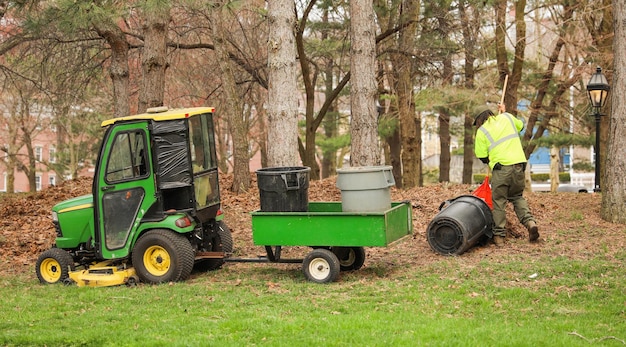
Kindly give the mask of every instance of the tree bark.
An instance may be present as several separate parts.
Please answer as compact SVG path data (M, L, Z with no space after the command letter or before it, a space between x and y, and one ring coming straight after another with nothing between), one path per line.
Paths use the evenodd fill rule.
M228 11L224 10L225 1L220 1L218 6L212 9L211 18L212 31L216 57L221 72L220 76L222 83L222 87L226 95L226 108L220 112L225 115L228 120L229 129L232 136L233 146L233 183L231 190L237 194L247 191L250 187L249 145L247 137L248 130L244 121L243 107L241 101L242 98L237 88L234 71L234 67L232 62L229 58L225 35L228 31L223 19Z
M267 114L268 118L268 136L267 140L268 158L268 166L296 166L298 162L298 90L296 80L296 51L294 30L295 26L295 10L293 0L273 0L268 2L268 24L270 28L268 46L269 81Z
M142 81L139 95L138 112L145 112L147 108L161 106L163 105L165 86L165 74L167 67L167 35L170 12L169 4L153 4L144 10L144 21L142 26L144 37L144 45L141 53Z
M129 45L123 32L115 23L108 22L94 25L95 30L100 37L104 38L111 48L111 62L109 68L109 75L112 81L113 93L113 118L130 115L130 88L128 55L129 53Z
M439 110L439 126L440 148L440 159L439 182L450 182L450 165L451 159L450 146L451 142L450 125L450 111L448 107L441 107ZM443 70L443 80L442 84L444 87L451 86L453 81L453 69L452 65L451 52L444 51L444 55L442 60ZM447 41L451 26L446 15L439 17L439 26L438 28L439 34L443 42ZM447 14L450 8L446 8L443 12Z
M626 109L626 4L622 1L613 1L614 29L615 36L613 42L614 69L611 95L612 99L608 135L606 158L604 165L605 179L601 181L602 198L601 211L602 218L610 222L626 224L626 185L626 146Z
M380 164L380 151L378 139L378 114L376 104L377 87L375 78L376 72L375 19L372 0L350 0L350 9L351 26L350 30L351 40L351 96L350 100L351 110L351 147L350 166L374 166Z
M397 82L396 87L399 124L399 133L394 135L400 138L401 152L401 175L400 180L402 188L412 188L420 185L421 169L421 134L415 126L415 121L417 117L414 99L414 86L413 55L415 44L415 38L417 30L417 22L420 10L420 0L404 0L402 4L402 13L400 13L400 26L407 25L400 33L398 41L398 53L393 59Z
M559 148L553 144L550 148L550 192L557 192L558 187L560 183L559 173L560 161Z
M507 88L504 92L505 96L504 104L506 105L507 112L517 114L517 92L522 76L522 69L525 58L526 36L525 12L526 0L520 0L515 2L515 24L516 38L514 56L511 71L509 68L508 58L505 41L507 34L507 25L506 21L507 5L507 0L498 0L494 3L496 16L496 28L495 33L496 39L496 57L500 81L503 85L506 75L509 75L508 79Z
M316 2L311 0L303 12L303 15L299 22L298 29L295 36L297 50L303 82L305 90L305 137L303 149L301 153L302 160L304 165L311 167L310 179L319 179L320 175L320 168L316 160L315 142L317 129L319 124L315 122L315 109L314 111L315 102L316 72L311 69L310 64L305 51L304 38L304 33L309 14Z
M322 122L322 127L326 138L335 138L338 134L338 112L335 102L328 109L328 111ZM337 153L337 149L333 147L332 149L323 150L321 165L321 178L326 178L336 174L337 160L338 162ZM326 77L325 82L325 98L330 99L333 88L333 83L334 79L333 68L334 63L331 58L325 66L325 73Z
M450 182L450 165L451 159L450 146L451 142L450 125L450 118L449 109L445 108L439 108L439 115L438 119L439 123L440 152L439 169L439 182Z
M459 15L462 27L463 44L465 60L464 67L464 87L469 90L473 90L475 88L474 84L475 80L475 70L474 63L476 59L476 44L478 35L480 31L480 14L477 6L469 6L465 0L459 1ZM474 148L473 114L466 114L464 117L463 145L465 149L463 153L463 163L462 184L472 184L474 155L471 149Z

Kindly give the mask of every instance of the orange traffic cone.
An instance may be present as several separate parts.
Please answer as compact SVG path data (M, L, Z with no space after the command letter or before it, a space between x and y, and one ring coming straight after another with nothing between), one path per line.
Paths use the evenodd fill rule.
M489 176L486 176L483 182L477 189L473 191L472 195L473 195L485 201L491 210L492 208L493 210L492 196L492 192L489 183Z

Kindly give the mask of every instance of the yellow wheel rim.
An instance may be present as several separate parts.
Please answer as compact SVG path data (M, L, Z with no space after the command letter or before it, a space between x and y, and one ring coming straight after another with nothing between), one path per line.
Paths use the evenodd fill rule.
M144 265L147 271L151 274L155 276L161 276L165 275L168 271L170 267L171 259L169 254L166 249L160 246L150 246L145 252L143 258Z
M41 262L40 267L40 272L41 276L46 282L51 283L55 283L59 281L61 277L62 273L61 265L56 259L52 258L47 258Z

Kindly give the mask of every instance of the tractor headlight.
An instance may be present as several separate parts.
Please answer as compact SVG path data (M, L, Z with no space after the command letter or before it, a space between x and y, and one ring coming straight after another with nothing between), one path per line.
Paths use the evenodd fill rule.
M56 211L52 211L52 218L53 222L58 222L58 216Z

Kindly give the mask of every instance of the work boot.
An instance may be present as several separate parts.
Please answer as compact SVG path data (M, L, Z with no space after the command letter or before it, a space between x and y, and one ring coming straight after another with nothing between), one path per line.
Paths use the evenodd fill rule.
M505 241L505 237L503 236L498 235L494 235L493 237L493 241L496 247L501 247L503 246Z
M529 234L529 242L533 242L537 240L539 237L538 227L535 221L532 220L527 223L527 227Z

